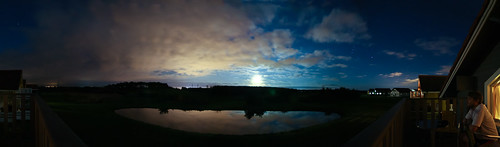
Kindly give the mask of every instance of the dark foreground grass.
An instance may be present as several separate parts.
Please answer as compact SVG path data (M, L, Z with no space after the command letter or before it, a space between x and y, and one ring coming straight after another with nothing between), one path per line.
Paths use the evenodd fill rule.
M92 146L340 146L366 127L394 105L400 99L380 97L376 98L366 97L350 100L343 100L333 103L307 103L293 102L261 106L262 109L283 111L300 110L312 110L333 111L340 114L342 118L326 123L288 132L270 134L252 135L228 135L206 134L187 132L151 125L138 121L125 118L114 113L115 109L134 107L149 107L156 108L160 106L169 108L184 109L239 110L246 109L244 104L238 101L228 101L199 105L185 104L175 101L159 103L143 99L140 101L131 100L126 98L121 99L107 94L89 94L57 92L42 93L42 95L50 106L74 131L87 145ZM109 101L80 101L83 99L99 99L104 97L114 99ZM71 96L71 100L67 99Z

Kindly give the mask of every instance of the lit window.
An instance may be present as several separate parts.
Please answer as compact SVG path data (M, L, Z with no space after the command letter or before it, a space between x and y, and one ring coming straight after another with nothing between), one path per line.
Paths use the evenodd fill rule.
M500 79L498 78L492 83L491 88L491 94L490 92L491 99L493 104L495 104L494 112L494 116L496 119L500 119L500 109L498 108L500 105L500 99L499 101L500 95Z
M486 88L487 89L485 95L487 97L486 104L488 104L488 107L493 116L496 120L500 120L500 69L498 69L494 76L490 77L487 82L489 82L489 83Z

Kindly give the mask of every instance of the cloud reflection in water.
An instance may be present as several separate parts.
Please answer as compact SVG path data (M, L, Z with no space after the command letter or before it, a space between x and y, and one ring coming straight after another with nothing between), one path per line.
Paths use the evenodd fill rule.
M159 109L147 108L129 108L114 111L120 115L132 119L145 122L151 124L169 128L193 132L217 134L229 134L233 135L256 134L274 133L293 130L323 123L340 118L338 114L325 115L323 112L301 111L291 111L287 112L273 111L267 111L260 117L254 117L247 119L244 111L235 111L231 110L215 111L211 110L201 111L186 111L175 109L169 109L168 113L160 114Z

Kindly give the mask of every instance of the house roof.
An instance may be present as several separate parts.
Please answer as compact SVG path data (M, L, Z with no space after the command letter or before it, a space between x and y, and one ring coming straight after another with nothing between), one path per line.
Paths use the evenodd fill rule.
M440 91L444 84L448 76L430 75L419 75L419 85L421 90L424 91Z
M0 70L0 90L18 90L19 88L22 77L22 70Z
M408 88L393 88L393 90L397 90L398 92L409 93L410 93L411 90Z
M479 66L486 58L493 49L496 44L500 41L500 37L497 37L500 32L500 12L500 3L495 0L486 0L483 4L483 8L476 18L476 19L470 29L466 39L465 39L454 63L445 82L445 85L442 87L440 97L441 99L446 93L450 96L457 93L456 80L457 75L469 76L473 74Z

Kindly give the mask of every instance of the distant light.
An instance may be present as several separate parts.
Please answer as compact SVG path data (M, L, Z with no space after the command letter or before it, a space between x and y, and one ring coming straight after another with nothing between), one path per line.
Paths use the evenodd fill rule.
M251 83L252 85L250 86L264 86L263 80L262 76L257 74L258 75L254 75L251 79Z

